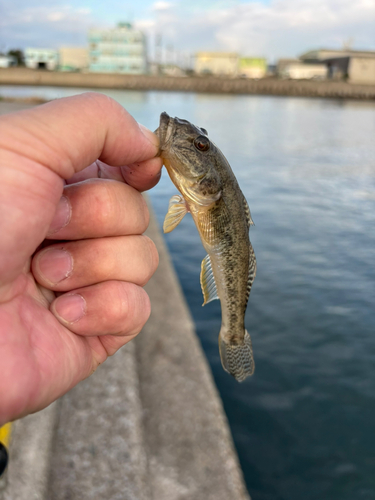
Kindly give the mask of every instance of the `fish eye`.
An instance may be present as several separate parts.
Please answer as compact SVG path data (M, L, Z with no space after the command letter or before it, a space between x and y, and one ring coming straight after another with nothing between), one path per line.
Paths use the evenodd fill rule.
M196 149L203 152L209 150L210 146L210 142L208 138L204 136L198 136L194 141L194 145Z

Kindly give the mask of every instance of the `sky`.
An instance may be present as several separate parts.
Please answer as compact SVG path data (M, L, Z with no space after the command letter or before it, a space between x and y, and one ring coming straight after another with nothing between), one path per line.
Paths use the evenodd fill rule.
M266 57L271 63L282 57L296 57L309 50L319 48L341 48L345 45L354 49L375 50L375 0L157 0L136 0L132 2L124 0L103 0L99 1L81 0L67 1L59 0L0 0L0 53L14 48L39 47L58 48L62 46L87 46L87 30L92 27L113 27L120 21L130 21L147 35L150 55L153 56L156 37L160 36L165 57L183 58L202 50L213 50L237 52L245 56Z

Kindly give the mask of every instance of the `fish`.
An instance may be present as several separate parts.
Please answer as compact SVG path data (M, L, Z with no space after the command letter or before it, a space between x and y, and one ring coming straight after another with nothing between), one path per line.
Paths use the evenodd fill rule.
M256 274L256 257L249 238L249 229L253 222L247 201L240 188L228 161L220 150L209 138L206 129L196 126L184 119L174 118L163 112L160 117L160 124L155 132L160 142L159 152L170 178L180 193L171 197L162 230L166 233L173 231L189 211L192 216L207 254L201 265L200 281L205 304L219 298L221 305L222 321L219 336L219 351L223 368L240 383L253 373L255 368L251 338L245 327L244 318L250 293Z

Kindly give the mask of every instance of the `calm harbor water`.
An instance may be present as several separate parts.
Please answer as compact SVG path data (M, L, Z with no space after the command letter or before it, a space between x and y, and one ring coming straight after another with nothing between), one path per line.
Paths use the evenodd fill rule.
M246 327L252 337L256 367L255 375L241 385L222 371L216 339L220 328L220 305L217 301L203 307L199 281L200 263L205 255L192 219L188 215L166 239L202 343L224 403L247 484L253 500L332 500L375 499L375 103L364 102L258 96L201 95L178 93L107 91L151 130L157 127L161 110L207 128L211 138L227 156L249 203L255 225L250 232L258 263L258 273L252 290L246 317ZM165 172L160 182L150 193L158 219L162 223L170 198L176 191ZM0 95L37 95L50 98L79 93L78 89L15 88L1 87Z

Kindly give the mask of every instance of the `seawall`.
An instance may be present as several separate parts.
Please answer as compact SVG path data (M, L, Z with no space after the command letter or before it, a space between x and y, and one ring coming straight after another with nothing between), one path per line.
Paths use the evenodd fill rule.
M144 75L132 75L60 72L51 72L43 70L31 70L24 68L7 68L0 70L0 85L53 86L88 88L94 89L103 88L138 90L150 90L219 93L291 96L320 97L371 100L375 100L375 85L361 85L338 81L281 80L274 78L256 80L233 78L194 77L175 77Z
M151 219L147 232L158 248L160 259L159 268L146 287L152 306L151 318L139 336L106 361L95 373L46 409L15 422L12 427L9 462L5 488L0 490L0 500L229 500L250 500L245 486L225 414L207 362L194 329L194 325L161 232L150 207ZM0 103L0 113L20 109L21 103Z

